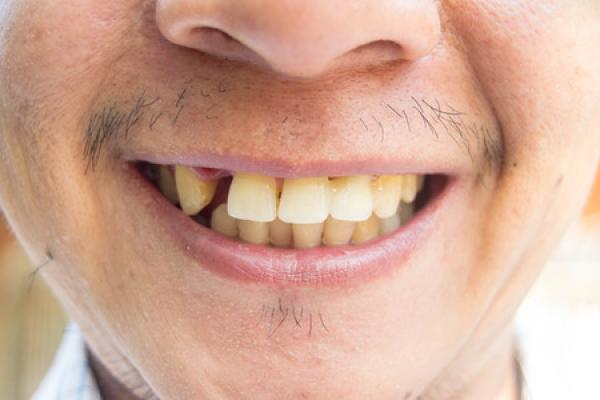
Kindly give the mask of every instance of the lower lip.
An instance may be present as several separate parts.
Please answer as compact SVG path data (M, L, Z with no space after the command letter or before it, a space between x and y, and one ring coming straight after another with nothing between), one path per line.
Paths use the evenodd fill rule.
M285 287L297 286L320 287L338 287L348 285L358 285L384 276L407 265L407 260L414 255L432 233L452 194L457 192L458 180L454 178L448 179L442 190L438 193L421 209L415 215L409 223L390 235L383 236L366 244L331 247L320 247L312 249L282 249L245 243L225 237L196 222L171 204L138 170L133 164L127 163L129 172L135 180L141 180L142 184L138 185L144 198L147 211L164 223L167 235L176 247L193 259L198 266L226 278L245 283L262 283Z

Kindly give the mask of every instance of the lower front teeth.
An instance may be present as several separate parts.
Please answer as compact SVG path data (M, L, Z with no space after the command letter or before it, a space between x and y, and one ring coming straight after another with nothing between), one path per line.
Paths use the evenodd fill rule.
M397 212L390 217L379 219L379 235L385 235L394 231L398 229L401 225L401 219L400 214Z
M213 212L211 216L211 220L210 225L212 229L226 236L234 238L238 236L238 224L237 220L229 215L227 211L227 204L223 203L216 208Z
M292 246L292 225L288 223L284 222L278 218L270 223L270 243L274 246L283 248Z
M372 240L378 237L379 233L379 221L377 217L373 214L370 218L364 221L358 222L352 236L352 242L356 244L361 244Z
M265 222L260 222L244 220L238 220L239 237L244 241L250 243L264 245L268 244L270 240L269 233L269 224Z
M321 241L324 223L315 223L313 224L293 224L292 227L293 242L295 248L310 248L319 246L321 243Z
M357 222L338 220L330 216L325 222L323 236L323 244L329 246L344 245L350 243Z
M414 201L424 185L424 177L413 175L381 176L374 178L368 175L329 178L325 177L287 179L278 182L275 178L253 174L235 173L227 194L218 181L204 179L195 169L182 166L168 167L163 165L159 167L156 175L158 187L172 204L179 204L183 212L199 220L210 221L210 227L215 231L230 238L238 238L245 242L282 248L313 248L321 245L334 246L365 243L397 230L411 219L414 212Z

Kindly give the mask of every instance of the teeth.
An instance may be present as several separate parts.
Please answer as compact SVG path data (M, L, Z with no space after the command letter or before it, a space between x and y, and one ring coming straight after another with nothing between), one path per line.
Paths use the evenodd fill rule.
M324 223L316 223L314 224L293 224L292 226L294 247L297 248L310 248L319 246L321 244L321 240L323 229Z
M236 173L231 181L227 201L214 209L212 213L200 213L215 197L218 181L204 179L191 168L183 166L175 166L174 171L165 165L158 167L158 185L161 191L171 203L180 205L182 211L206 226L208 221L212 230L231 238L238 238L245 242L282 248L313 248L321 245L330 246L364 243L395 231L411 219L415 211L415 198L424 187L425 177L420 175L385 175L374 178L368 175L361 175L331 178L323 177L284 179L245 173ZM218 194L215 204L221 203L224 192ZM220 187L225 190L228 182Z
M167 166L161 165L159 169L159 179L158 183L161 191L170 202L175 205L179 203L175 179Z
M320 223L324 221L329 213L329 183L327 177L320 177L316 178L310 178L288 179L284 180L278 213L280 219L285 222L297 224L307 224Z
M213 181L203 180L198 177L194 171L189 168L181 166L175 166L175 175L176 189L182 210L188 215L193 215L198 213L211 202L216 190L217 182Z
M278 218L270 223L270 242L273 246L278 247L290 247L292 243L292 225L288 223L284 222Z
M237 220L229 215L227 211L227 204L224 203L218 206L213 212L211 216L211 228L216 231L226 236L234 238L238 236L238 231Z
M256 244L265 245L269 243L269 223L265 222L260 222L244 220L239 220L238 223L239 237L244 241L249 243Z
M370 176L364 175L335 178L330 181L331 197L331 208L330 212L331 216L339 220L352 221L363 221L368 219L373 210L373 202L370 184Z
M392 217L382 218L379 219L379 235L385 235L394 231L398 229L401 225L401 218L399 214L400 213L396 213L391 216Z
M249 220L259 222L269 222L274 220L276 216L276 179L269 177L249 174L237 173L233 178L229 192L228 199L228 212L230 216L242 220Z
M403 178L403 187L402 200L406 203L411 203L415 200L418 189L418 183L416 175L405 175Z
M361 244L377 238L379 234L379 223L377 218L373 213L370 218L365 221L357 222L352 238L352 242L356 244Z
M323 244L330 246L340 245L344 245L350 243L354 230L356 223L351 221L345 221L334 219L333 217L329 217L325 222L324 226L323 239Z
M399 209L398 211L402 225L406 223L413 217L415 208L414 203L407 204L405 203L400 203Z
M373 212L380 218L387 218L393 216L396 212L403 193L403 176L381 176L374 181L372 185L373 193Z
M417 178L417 192L419 192L423 189L425 180L425 176L423 175L418 175Z

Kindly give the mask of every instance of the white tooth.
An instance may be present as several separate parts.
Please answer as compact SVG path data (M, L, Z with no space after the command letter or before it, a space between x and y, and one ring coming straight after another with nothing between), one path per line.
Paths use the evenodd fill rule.
M333 217L329 217L325 222L323 236L323 244L328 246L343 245L350 243L354 230L356 223L351 221L345 221L334 219Z
M398 212L400 216L401 224L403 225L407 223L413 216L415 207L414 208L414 203L409 203L409 204L401 202L399 208Z
M310 224L323 222L329 213L329 182L327 177L316 177L312 178L284 179L278 213L279 218L285 222L299 224Z
M256 244L265 245L269 243L269 223L265 222L260 222L244 220L239 220L238 225L239 235L240 239L246 242Z
M366 175L353 176L335 178L330 181L331 197L331 207L330 212L331 216L339 220L352 221L363 221L368 219L373 210L373 202L370 184L370 176Z
M382 218L379 219L379 235L385 235L394 231L401 227L401 218L399 214L400 213L396 213L391 216L392 217Z
M211 229L224 235L230 237L234 238L238 236L237 220L231 217L227 212L227 204L220 204L212 213L211 218Z
M161 165L159 168L159 187L161 191L170 202L175 205L179 203L175 179L173 175L167 166Z
M292 224L294 248L310 248L320 246L324 223L316 223L314 224Z
M372 183L373 195L373 212L380 218L385 218L393 216L396 212L403 193L403 176L380 176Z
M414 201L416 197L417 191L417 175L405 175L403 178L403 191L402 200L406 203L410 203Z
M236 173L233 178L229 191L228 198L228 212L230 216L242 220L249 220L259 222L269 222L274 220L276 216L276 182L274 178L270 177L251 174L240 173Z
M290 247L292 243L292 225L288 223L284 222L278 218L271 222L270 223L270 242L273 246L278 247Z
M217 181L211 180L201 180L198 176L192 169L182 166L175 166L175 175L176 187L181 207L184 213L188 215L193 215L198 213L211 202L214 196L217 184Z
M379 223L377 218L373 213L370 218L365 221L357 222L352 238L352 242L356 244L364 243L374 239L378 237L379 233Z

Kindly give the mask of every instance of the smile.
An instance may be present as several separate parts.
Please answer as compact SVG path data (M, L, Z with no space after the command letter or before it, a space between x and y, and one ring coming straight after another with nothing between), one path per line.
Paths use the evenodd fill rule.
M280 285L336 285L354 283L356 279L374 278L402 264L432 227L441 205L456 180L446 175L436 174L358 175L285 178L194 166L138 162L130 169L146 182L145 189L151 192L153 212L163 217L174 242L202 266L223 276L244 281L274 283Z

